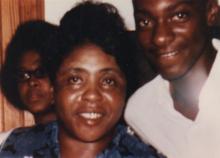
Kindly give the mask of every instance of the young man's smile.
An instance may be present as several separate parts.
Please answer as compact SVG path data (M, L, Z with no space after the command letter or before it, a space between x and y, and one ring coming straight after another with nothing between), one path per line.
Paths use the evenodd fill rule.
M149 57L150 61L157 69L164 78L170 80L178 78L182 76L188 72L195 63L202 58L202 54L205 54L206 44L208 42L206 36L208 36L207 31L203 31L208 27L206 20L206 18L201 18L207 16L200 10L205 10L193 1L165 0L160 0L156 1L152 0L135 0L135 15L137 31L138 37L141 45L145 53ZM152 4L150 6L146 4Z

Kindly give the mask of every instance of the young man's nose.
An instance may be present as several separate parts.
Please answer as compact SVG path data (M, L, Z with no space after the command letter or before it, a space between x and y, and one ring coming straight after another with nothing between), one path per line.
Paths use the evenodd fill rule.
M154 30L153 41L156 47L157 47L161 48L166 47L173 41L174 37L174 35L171 27L170 27L168 22L163 22L165 21L158 23Z

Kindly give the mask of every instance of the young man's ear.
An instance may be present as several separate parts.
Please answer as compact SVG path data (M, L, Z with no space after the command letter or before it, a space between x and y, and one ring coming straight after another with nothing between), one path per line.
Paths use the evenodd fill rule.
M207 5L207 22L209 26L212 26L216 24L217 23L217 19L218 15L220 12L220 6L218 4L217 0L208 0Z

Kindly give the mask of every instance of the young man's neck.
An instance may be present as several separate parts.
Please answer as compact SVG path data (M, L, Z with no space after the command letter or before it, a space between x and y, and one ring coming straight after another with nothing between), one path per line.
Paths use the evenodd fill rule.
M195 119L199 110L198 104L200 92L206 81L209 75L212 66L216 55L216 50L215 52L214 48L210 48L208 52L201 55L199 59L194 65L185 75L178 79L171 81L170 82L170 90L174 103L174 105L175 109L191 120Z

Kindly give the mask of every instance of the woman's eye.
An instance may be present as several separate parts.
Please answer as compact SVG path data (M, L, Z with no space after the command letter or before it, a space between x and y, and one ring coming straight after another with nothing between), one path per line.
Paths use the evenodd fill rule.
M29 77L31 77L29 73L23 73L22 75L22 79L27 80L31 78Z
M19 82L20 81L26 81L30 79L31 77L31 75L27 72L19 72L17 76Z
M102 83L103 83L104 86L112 86L116 85L116 81L115 80L110 78L105 78L107 79L104 79Z
M77 85L78 84L82 83L83 80L81 80L83 79L77 76L73 76L69 78L68 79L68 83Z

